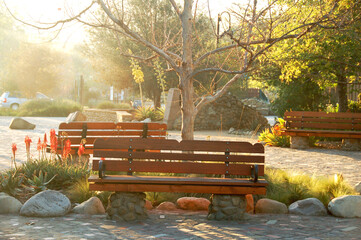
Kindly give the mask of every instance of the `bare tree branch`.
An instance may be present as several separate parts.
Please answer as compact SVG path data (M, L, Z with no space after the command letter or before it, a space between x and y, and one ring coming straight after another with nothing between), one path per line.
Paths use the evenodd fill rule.
M29 26L42 30L48 30L56 27L59 25L63 25L66 23L71 22L79 18L91 8L95 3L94 1L86 8L83 10L78 14L70 18L63 20L58 21L53 23L41 23L44 25L48 25L47 27L43 27L31 24L24 21L16 17L11 11L6 4L5 1L3 1L6 8L10 15L16 20L28 26Z
M179 8L174 0L169 0L169 1L172 5L178 16L181 17L181 13L182 14Z
M152 50L168 61L171 66L175 69L175 71L179 72L180 70L176 63L173 60L166 52L146 40L137 33L132 31L122 20L116 18L105 4L103 0L97 0L99 4L103 10L113 22L123 29L128 35L132 36L132 38L136 39L138 42Z

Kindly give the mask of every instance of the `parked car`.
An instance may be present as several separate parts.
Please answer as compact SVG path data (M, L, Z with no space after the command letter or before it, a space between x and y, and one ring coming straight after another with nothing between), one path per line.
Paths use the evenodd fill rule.
M10 108L14 110L18 110L21 104L31 99L25 98L27 97L22 96L22 94L18 92L5 92L1 95L0 100L0 107L3 108ZM50 101L50 98L43 94L37 91L35 99L49 99Z

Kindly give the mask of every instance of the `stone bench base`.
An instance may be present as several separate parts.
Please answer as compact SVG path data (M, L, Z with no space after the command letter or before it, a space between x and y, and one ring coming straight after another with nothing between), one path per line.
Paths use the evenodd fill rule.
M145 201L146 195L143 193L132 193L128 192L124 193L120 192L117 192L112 194L109 198L109 202L107 210L107 218L118 221L125 221L127 222L132 221L143 220L149 217L148 216L147 211L145 207ZM246 197L242 195L212 195L211 200L211 204L209 205L208 216L207 218L210 220L239 220L243 219L247 204Z
M309 148L309 137L292 136L290 138L290 147L293 149L305 149Z

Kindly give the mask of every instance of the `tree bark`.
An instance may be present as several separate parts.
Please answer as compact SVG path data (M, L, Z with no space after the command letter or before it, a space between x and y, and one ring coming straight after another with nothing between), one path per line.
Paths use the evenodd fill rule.
M345 75L342 73L345 71L341 71L341 73L337 75L338 81L336 91L337 89L337 94L338 98L339 106L338 112L345 112L348 110L348 106L347 89L347 81Z
M182 118L181 135L183 140L194 140L194 121L196 113L194 104L193 99L194 90L192 74L194 70L193 63L192 49L193 45L192 36L192 10L193 0L184 0L184 9L180 17L182 25L182 51L183 49L181 70L179 73L179 87L181 91L182 104L181 106Z

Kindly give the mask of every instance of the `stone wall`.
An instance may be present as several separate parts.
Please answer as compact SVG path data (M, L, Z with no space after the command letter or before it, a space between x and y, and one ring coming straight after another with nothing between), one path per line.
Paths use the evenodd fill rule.
M261 130L268 126L268 122L267 119L254 109L242 103L241 99L239 99L235 96L230 93L228 93L223 96L215 101L207 105L201 109L197 116L195 120L195 130L220 130L220 129L228 131L230 128L239 129L255 130L260 123L261 126L259 130ZM181 123L181 118L179 117L172 126L168 126L168 129L180 129Z

